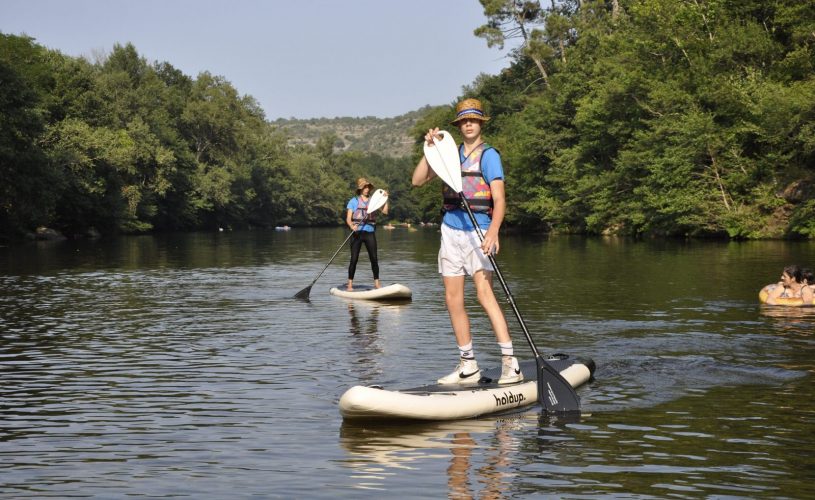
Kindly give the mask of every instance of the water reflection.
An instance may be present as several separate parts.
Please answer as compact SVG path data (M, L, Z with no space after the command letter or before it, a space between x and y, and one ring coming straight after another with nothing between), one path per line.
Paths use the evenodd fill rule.
M517 475L513 470L514 457L519 453L522 441L519 436L532 432L537 424L533 413L521 413L500 418L436 423L409 423L382 425L343 423L340 432L340 443L347 453L344 465L354 470L358 489L381 489L386 485L380 480L400 469L419 470L425 461L442 461L446 466L448 498L505 498L513 488L511 482Z
M361 306L350 300L347 305L350 318L350 333L355 337L370 337L375 335L378 330L379 312L379 308L377 304L363 303L369 305L365 306ZM368 316L360 319L360 313L364 314L363 309L367 310Z
M617 414L603 413L563 419L546 416L537 409L502 418L427 424L342 424L339 442L347 454L339 463L353 471L354 489L389 490L398 476L414 478L410 487L416 497L425 496L423 479L435 477L442 469L446 475L446 497L451 498L561 497L566 491L589 495L627 495L635 491L648 498L680 495L738 495L742 497L771 494L789 498L806 498L810 488L795 475L811 476L811 457L806 455L806 447L793 437L805 435L810 422L803 421L790 426L774 423L772 408L793 396L767 393L763 400L739 396L728 390L716 390L708 394L700 394L659 407L659 411L634 411ZM443 497L437 485L432 497ZM800 467L788 460L799 460L803 460Z
M391 370L389 379L382 376L387 372L384 367L388 362L389 356L393 354L393 345L403 338L405 328L403 317L411 306L411 302L382 302L363 300L356 300L332 297L348 312L347 330L349 338L348 345L350 354L348 360L352 367L352 372L356 385L380 384L400 379L398 371Z
M800 307L778 306L768 305L762 304L760 311L761 315L768 318L773 318L781 320L775 324L784 327L790 326L794 329L798 329L803 333L811 334L815 332L815 307Z
M365 385L371 384L384 372L380 362L384 351L379 333L379 321L380 309L378 304L368 303L359 304L348 299L347 308L350 317L349 332L351 336L351 346L354 351L352 362L354 372L359 378L360 384Z
M473 458L473 453L481 453L478 444L469 432L457 432L452 434L451 445L451 452L453 456L447 469L448 477L448 496L458 498L483 498L488 499L503 498L503 493L508 490L508 480L513 476L506 470L511 463L509 455L517 448L517 442L514 442L505 425L497 425L493 434L489 437L491 442L485 449L484 463L480 465ZM483 485L483 490L478 491L479 485Z
M421 476L423 470L446 470L447 497L466 499L479 498L492 499L512 497L522 490L517 483L524 463L536 462L538 458L568 454L568 449L563 443L575 442L575 425L579 430L581 421L591 415L552 416L541 412L539 406L494 418L434 423L397 422L385 423L359 422L343 422L340 431L340 443L347 454L342 464L354 471L355 487L362 489L387 489L388 478L403 471L411 471ZM414 491L420 497L422 491Z
M339 396L352 385L379 383L393 388L426 384L450 358L449 322L435 269L439 235L434 231L392 231L381 234L390 278L411 284L415 301L402 305L348 301L329 295L327 283L344 281L345 266L329 267L308 304L290 298L317 274L345 235L342 228L283 232L173 235L0 248L0 448L5 496L17 498L184 495L204 499L243 496L296 498L377 497L408 492L415 497L638 497L736 497L813 498L815 479L815 383L815 308L760 307L754 293L787 262L815 262L815 243L778 242L722 243L506 235L501 259L538 347L592 357L598 366L594 381L578 390L586 416L579 422L540 421L538 408L507 418L386 428L347 427L336 409ZM473 325L480 346L494 342L488 323Z
M792 351L788 359L778 364L783 368L793 370L804 370L815 373L815 358L811 355L815 348L815 307L790 307L762 305L760 311L761 316L766 318L772 335L787 344Z

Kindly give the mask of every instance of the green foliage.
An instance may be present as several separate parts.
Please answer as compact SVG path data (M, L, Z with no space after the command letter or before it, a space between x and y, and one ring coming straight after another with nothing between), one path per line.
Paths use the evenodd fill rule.
M38 225L46 224L52 216L58 191L59 174L46 160L46 154L38 141L47 123L49 98L54 83L49 74L48 54L44 49L33 44L29 38L0 35L0 238L12 237Z
M815 238L815 199L809 199L804 203L797 207L790 220L789 230L792 235L801 236L809 238Z
M815 8L808 2L781 0L777 2L712 0L701 1L641 0L614 2L586 1L548 4L534 16L536 34L526 39L526 44L546 44L550 51L536 49L548 72L548 85L537 85L532 77L535 56L523 51L514 52L514 64L500 75L480 77L464 94L482 97L494 112L487 139L501 145L510 189L509 223L549 227L555 231L644 235L723 235L733 238L758 238L811 235L812 195L815 182L813 147L815 84L812 28L815 22ZM483 34L523 24L507 14L521 3L508 1L482 1L488 21Z
M92 228L103 233L209 228L270 227L281 224L304 225L341 224L355 178L365 175L390 191L398 217L413 218L418 215L408 202L399 208L399 192L409 192L409 159L342 149L344 141L330 130L317 136L312 144L292 144L292 128L268 123L254 98L243 96L224 78L204 72L192 79L166 63L149 64L131 44L114 46L110 55L97 63L66 57L35 44L31 38L1 35L0 40L0 118L0 181L0 238L15 237L41 224L78 236ZM400 119L412 124L422 112L416 112ZM379 149L386 150L394 134Z
M555 231L637 235L725 236L731 238L815 238L815 3L796 0L562 0L556 1L480 0L486 20L474 33L499 49L515 38L520 44L509 52L510 66L497 75L482 74L463 88L462 96L481 98L491 119L484 129L485 139L502 153L508 189L507 224ZM453 105L426 107L395 118L334 118L267 122L255 99L240 95L227 79L205 72L191 78L166 62L148 63L131 44L115 45L109 55L96 63L39 47L31 38L0 34L0 239L13 238L44 224L75 236L93 228L104 233L252 227L341 224L356 178L363 176L390 192L392 219L414 222L439 220L439 181L413 189L410 174L422 154L423 135L437 125L457 135L452 125Z

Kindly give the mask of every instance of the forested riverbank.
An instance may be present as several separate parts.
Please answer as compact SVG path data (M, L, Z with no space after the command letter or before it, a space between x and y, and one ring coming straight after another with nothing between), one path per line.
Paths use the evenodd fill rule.
M482 75L462 90L462 95L482 98L492 118L485 131L487 140L503 153L510 204L507 225L560 232L746 238L815 238L815 3L792 0L685 0L571 0L551 3L482 0L486 22L473 33L498 48L513 37L522 37L505 70L500 75ZM414 190L408 178L422 147L417 143L411 157L391 157L379 151L345 150L340 134L328 132L314 142L300 144L280 122L270 122L255 100L232 86L227 75L185 75L169 62L147 62L132 44L118 45L95 61L63 55L23 35L0 34L0 239L15 239L46 225L70 236L225 228L326 225L339 224L355 178L363 175L391 192L393 219L416 222L438 219L438 185ZM418 141L429 126L451 127L452 106L423 107L404 134Z

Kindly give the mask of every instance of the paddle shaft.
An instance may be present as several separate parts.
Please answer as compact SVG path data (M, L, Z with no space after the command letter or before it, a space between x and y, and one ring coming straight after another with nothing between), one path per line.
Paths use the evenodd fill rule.
M521 327L534 356L539 359L540 354L536 346L533 341L520 312L518 309L513 296L491 251L487 256L502 287L507 297L507 299ZM484 239L481 229L462 191L459 195L478 236L480 241L483 243Z
M502 287L509 303L519 323L538 366L538 383L539 401L547 411L553 410L561 412L572 412L579 411L579 400L571 384L561 375L559 371L555 368L541 356L526 326L522 316L515 303L514 298L508 286L492 253L488 251L487 256ZM484 238L480 227L463 192L459 192L458 194L481 242L483 243ZM543 374L541 370L545 370L560 382L556 385L566 388L565 394L561 389L554 389L547 380L545 391L542 379ZM554 392L559 392L562 398L558 398Z
M553 365L541 356L515 303L514 298L492 254L488 251L487 256L501 284L535 358L537 367L537 384L539 400L546 412L563 413L580 413L579 399L574 389ZM450 134L446 132L438 132L442 142L435 144L438 149L432 150L432 143L425 143L425 158L431 169L450 187L457 192L479 239L483 245L484 237L470 206L463 192L460 165L460 152L450 140ZM435 137L432 142L437 142Z
M381 189L377 189L373 194L368 201L366 213L362 220L357 226L360 230L366 223L371 213L379 209L379 208L387 203L387 195L385 191ZM354 229L342 243L326 265L309 286L298 292L294 297L300 299L308 299L309 294L312 287L333 261L347 242L356 231Z
M309 286L299 292L296 296L300 296L300 295L305 293L307 295L311 288L317 281L325 271L331 264L336 257L348 241L358 230L353 230L345 239L332 256L330 260ZM367 212L365 216L359 224L358 227L361 228L366 224L369 215Z

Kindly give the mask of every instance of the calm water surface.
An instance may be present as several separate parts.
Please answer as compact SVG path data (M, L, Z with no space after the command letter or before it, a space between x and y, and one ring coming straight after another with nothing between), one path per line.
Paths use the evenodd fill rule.
M812 498L815 494L814 311L759 306L756 292L791 261L815 266L815 244L795 242L697 242L504 236L499 261L538 346L544 353L561 352L592 357L598 366L594 381L578 390L585 414L574 420L546 419L537 407L509 417L429 424L376 426L344 424L336 408L340 395L353 385L379 383L401 388L424 384L451 370L458 359L434 262L439 241L436 229L379 231L382 281L406 283L414 292L413 302L392 305L349 301L328 295L328 288L345 280L346 250L312 288L310 303L291 299L315 278L345 236L341 228L121 238L114 241L38 243L0 249L0 496L7 498L87 497L290 498L377 498L398 493L401 497L506 498L617 496L631 498ZM496 365L499 355L488 324L471 298L476 350L482 365ZM356 282L370 283L370 268L363 252ZM525 342L510 314L516 348L528 356Z

